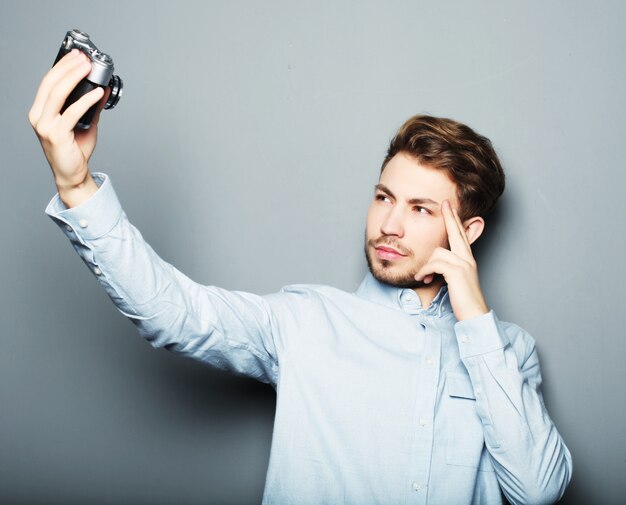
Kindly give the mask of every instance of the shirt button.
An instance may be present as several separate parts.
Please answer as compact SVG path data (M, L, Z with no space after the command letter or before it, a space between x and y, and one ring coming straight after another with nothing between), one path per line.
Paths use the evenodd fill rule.
M431 366L435 363L434 362L431 358L427 358L426 362L427 364L427 365Z
M413 490L417 492L421 490L422 488L420 484L416 482L413 482L412 486Z
M65 227L68 232L72 232L73 230L71 226L72 225L66 224Z
M93 270L94 274L97 275L101 275L102 273L102 271L97 267L96 266Z
M88 227L88 221L84 219L80 219L78 224L79 224L80 227L84 228Z
M480 396L481 394L481 389L480 387L476 387L475 390L475 394L476 396Z
M460 340L464 343L465 343L469 340L468 339L467 335L462 335L460 338Z
M426 426L427 424L427 420L422 418L419 421L420 425L422 426Z

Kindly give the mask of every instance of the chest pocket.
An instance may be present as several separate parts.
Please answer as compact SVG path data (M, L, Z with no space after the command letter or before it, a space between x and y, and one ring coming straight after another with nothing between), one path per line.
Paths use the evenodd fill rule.
M446 394L444 398L446 404L446 432L447 436L446 455L446 462L450 465L466 466L475 468L479 466L484 446L483 426L479 417L476 412L476 400L472 384L468 376L461 373L447 373L446 378Z

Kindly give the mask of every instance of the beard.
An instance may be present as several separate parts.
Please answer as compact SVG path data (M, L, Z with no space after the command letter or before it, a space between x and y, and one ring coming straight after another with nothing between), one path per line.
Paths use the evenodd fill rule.
M415 289L429 287L441 283L444 279L442 275L435 273L431 282L427 284L422 281L416 281L415 276L423 264L408 268L403 271L394 271L394 261L374 257L376 247L383 245L392 247L405 255L409 259L413 256L413 252L402 246L394 240L389 238L385 239L381 238L377 240L372 239L368 240L366 236L364 250L369 270L375 279L383 283L394 287L401 288Z

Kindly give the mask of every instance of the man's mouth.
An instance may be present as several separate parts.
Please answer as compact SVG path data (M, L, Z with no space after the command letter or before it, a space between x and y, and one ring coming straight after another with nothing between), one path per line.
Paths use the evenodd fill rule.
M406 256L395 249L387 246L377 246L375 249L378 257L382 259L391 260L402 258Z

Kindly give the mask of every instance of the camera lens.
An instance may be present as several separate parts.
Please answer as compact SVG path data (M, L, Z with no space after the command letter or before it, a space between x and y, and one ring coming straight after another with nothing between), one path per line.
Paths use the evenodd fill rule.
M123 82L121 78L117 75L113 75L110 80L108 85L111 90L110 94L105 105L104 104L104 109L111 109L115 107L119 101L121 97L123 88Z

